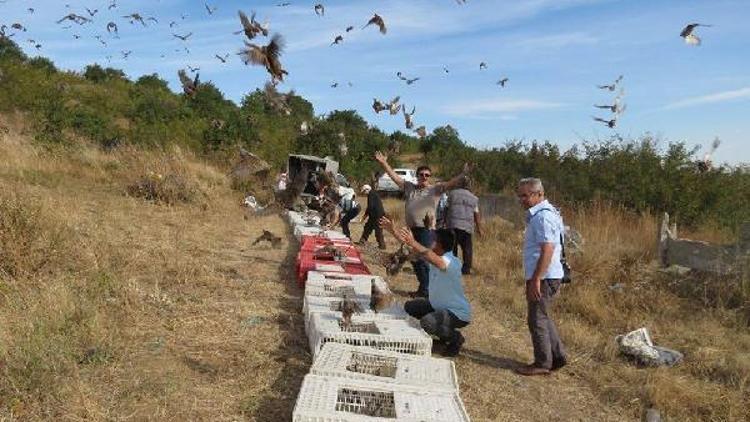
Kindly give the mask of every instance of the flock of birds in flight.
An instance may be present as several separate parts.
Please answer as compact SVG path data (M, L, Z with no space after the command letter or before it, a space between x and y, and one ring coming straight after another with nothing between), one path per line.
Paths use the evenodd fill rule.
M269 37L270 27L268 21L261 23L257 20L254 10L249 16L240 10L238 15L241 28L233 34L245 34L244 46L237 54L246 65L263 66L270 76L270 80L263 89L273 109L288 115L292 112L287 102L293 94L293 90L286 94L279 93L275 88L289 73L281 64L281 57L285 47L285 40L280 33L273 33L267 43L256 43L259 37ZM405 128L423 138L428 134L425 126L420 126L415 129L414 115L417 111L414 105L409 112L406 104L402 104L399 95L389 101L384 101L377 98L373 99L372 108L376 114L387 111L389 115L394 116L402 112ZM594 120L614 129L626 108L623 102L624 89L620 86L624 77L620 75L613 83L596 86L600 89L612 92L621 89L610 104L594 105L597 109L610 111L610 116L604 118L592 116ZM191 98L200 88L199 67L186 66L195 77L189 77L186 70L180 68L178 75L184 94ZM92 23L99 10L85 7L85 14L69 13L57 20L57 24L68 23L62 29L71 29L73 24L81 26ZM686 44L693 46L701 46L701 39L695 34L697 27L710 27L711 25L699 23L690 23L683 28L680 34ZM159 19L134 12L120 16L132 25L139 24L145 28L150 23L159 24ZM4 24L0 25L0 37L11 37L27 32L27 28L18 21L8 26ZM372 17L362 26L361 31L373 26L384 36L388 31L384 18L375 12ZM174 20L168 23L172 36L176 39L186 42L193 36L192 32L180 34L172 30L180 24ZM348 25L342 33L336 35L331 43L332 47L344 42L344 36L355 29L355 25ZM109 21L104 28L111 37L119 38L119 27L115 21ZM411 85L421 80L419 76L409 77L398 71L395 76L407 85ZM324 17L326 13L325 6L321 3L313 5L313 12L319 17ZM219 8L204 2L204 8L209 16L213 15ZM230 53L218 54L213 56L223 64L229 60ZM505 88L510 79L504 75L495 84L501 88ZM42 48L42 44L31 38L26 40L38 50ZM110 0L106 10L118 9L117 0ZM307 122L303 122L300 129L305 135L312 126ZM121 56L125 61L132 54L133 50L121 50ZM94 35L101 45L107 46L107 42L102 35ZM482 60L479 64L479 71L485 71L490 66ZM276 3L277 8L291 6L291 2ZM468 0L455 0L458 5L465 5ZM334 89L340 85L337 81L329 85ZM29 6L27 12L34 15L35 9ZM444 66L442 71L447 75L451 71ZM188 47L182 47L186 53L190 54ZM182 14L180 19L185 20L188 15ZM80 39L80 35L74 34L74 39ZM65 4L66 9L70 9L70 4ZM1 5L8 0L0 0ZM107 55L107 60L113 58Z

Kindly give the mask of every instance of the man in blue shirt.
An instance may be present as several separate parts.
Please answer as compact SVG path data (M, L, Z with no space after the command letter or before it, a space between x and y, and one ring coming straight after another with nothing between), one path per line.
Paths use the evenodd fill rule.
M552 371L562 368L567 363L564 347L560 340L556 326L550 317L550 310L553 298L557 296L564 273L561 260L563 222L560 213L544 198L544 190L541 180L533 177L520 180L517 192L520 203L527 211L526 219L527 223L524 240L523 257L528 309L527 320L534 351L534 362L516 370L523 375L547 375Z
M468 325L471 320L471 307L465 295L462 284L461 263L452 252L455 239L453 232L447 229L440 229L435 232L435 241L431 249L424 246L416 240L411 231L405 227L396 230L393 224L387 217L382 217L381 222L382 227L392 233L397 239L411 248L413 252L423 257L429 266L429 291L428 298L419 298L405 302L404 310L413 317L419 319L422 327L428 334L438 337L446 346L444 356L457 356L465 340L463 336L458 330Z

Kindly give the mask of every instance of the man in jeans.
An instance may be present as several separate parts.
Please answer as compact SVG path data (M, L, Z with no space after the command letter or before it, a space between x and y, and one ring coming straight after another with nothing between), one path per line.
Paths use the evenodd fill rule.
M536 178L525 178L520 181L517 192L520 203L527 211L526 219L527 223L524 240L523 257L526 286L526 295L528 308L527 321L532 340L534 352L534 363L517 369L518 374L531 376L538 375L546 375L565 366L567 362L564 348L555 325L549 315L553 299L558 294L564 273L561 261L561 238L563 223L560 214L544 197L544 190L541 180Z
M387 156L379 151L375 153L375 159L399 188L403 190L405 199L405 217L406 223L417 242L428 248L432 246L437 203L442 193L446 192L456 187L465 179L470 168L466 163L463 172L447 182L430 185L430 179L432 172L428 166L420 166L417 170L417 184L406 181L393 170L387 161ZM425 297L428 293L429 277L429 266L422 258L412 263L419 285L418 290L411 295Z
M367 206L364 214L360 221L367 219L363 229L362 235L358 243L359 244L365 244L373 230L375 235L379 249L386 249L382 228L379 226L379 219L385 215L383 204L378 194L372 188L369 184L365 184L361 189L361 193L367 195Z
M409 229L403 228L397 230L387 217L382 217L381 222L382 226L396 237L400 241L408 246L416 253L422 255L430 267L429 298L419 298L405 302L404 310L414 318L419 319L421 327L429 334L435 336L446 345L444 356L457 356L465 340L459 329L469 324L471 320L471 307L464 293L461 276L461 262L452 254L452 246L454 242L454 237L452 231L445 229L440 229L435 232L436 240L431 248L425 247L416 240Z
M481 220L479 212L478 199L469 189L469 182L462 186L449 192L447 201L446 224L447 228L453 230L456 240L453 250L453 254L458 256L458 250L460 245L462 252L462 274L467 275L471 273L473 254L473 241L472 237L474 232L481 236Z

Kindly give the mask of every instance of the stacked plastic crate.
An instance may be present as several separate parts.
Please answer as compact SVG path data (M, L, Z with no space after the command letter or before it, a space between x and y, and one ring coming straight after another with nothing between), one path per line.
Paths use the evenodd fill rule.
M418 421L469 421L468 416L460 399L455 368L451 360L431 358L432 338L422 330L417 321L407 315L398 303L379 303L378 299L390 293L386 281L370 273L355 245L340 232L321 229L315 216L289 211L289 220L301 245L297 260L297 283L306 290L303 305L305 326L314 360L310 373L306 376L298 396L293 415L293 421L366 421L389 420Z

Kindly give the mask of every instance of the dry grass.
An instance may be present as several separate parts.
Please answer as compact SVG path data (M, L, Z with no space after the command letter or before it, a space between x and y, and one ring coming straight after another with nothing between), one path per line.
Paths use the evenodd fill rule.
M184 153L182 165L209 199L205 207L198 203L161 206L124 194L134 169L144 168L144 162L161 162L163 154L128 152L106 154L94 149L56 153L34 149L20 136L1 141L0 154L9 159L0 162L0 181L14 195L2 197L23 215L40 216L14 226L45 240L59 224L66 247L63 261L42 271L16 271L0 275L0 419L61 420L288 420L301 379L310 363L301 321L299 291L290 284L288 248L250 247L250 243L265 227L287 238L285 224L277 215L244 220L238 193L231 191L223 175ZM45 242L36 242L38 255L45 255L50 249ZM22 261L13 268L30 268Z
M241 194L231 189L224 174L183 151L146 152L128 149L107 153L91 147L65 152L34 149L23 134L23 119L0 119L11 131L0 140L0 228L2 267L0 274L0 420L289 420L299 386L310 365L301 313L301 292L290 281L295 250L284 222L277 215L245 218L238 204ZM473 420L634 420L649 404L657 407L672 420L743 420L749 418L750 336L739 311L747 304L711 299L716 284L706 284L700 292L685 288L687 283L659 273L651 264L656 220L602 205L566 213L566 219L581 231L586 242L582 253L572 259L578 273L575 284L566 288L556 310L563 335L571 351L572 365L547 380L514 376L511 369L530 358L531 349L524 321L525 309L521 279L520 232L499 220L488 221L485 238L477 241L476 274L466 279L467 292L475 310L475 320L465 331L468 340L461 356L456 359L463 397ZM686 362L672 369L638 369L619 356L612 342L615 334L647 325L658 343L686 352ZM127 185L151 171L159 175L173 170L188 179L196 200L159 203L127 195ZM249 245L264 227L285 238L282 249ZM399 293L415 289L413 275L403 273L390 281ZM403 220L402 203L389 199L391 215ZM607 288L614 283L625 285L621 293ZM362 226L353 225L355 237Z

